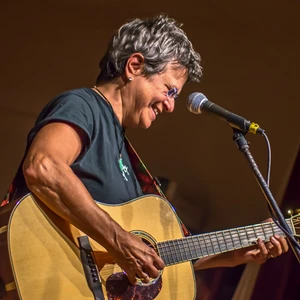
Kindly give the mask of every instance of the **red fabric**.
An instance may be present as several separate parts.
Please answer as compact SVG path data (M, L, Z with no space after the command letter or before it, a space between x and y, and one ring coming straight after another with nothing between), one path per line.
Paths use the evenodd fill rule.
M1 207L7 204L11 201L11 197L13 193L14 189L14 181L16 180L13 180L8 189L4 199L1 203L0 207Z

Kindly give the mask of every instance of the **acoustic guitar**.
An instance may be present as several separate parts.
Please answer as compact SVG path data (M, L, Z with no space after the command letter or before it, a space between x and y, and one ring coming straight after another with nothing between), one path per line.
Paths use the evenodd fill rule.
M140 300L188 300L195 299L195 279L191 260L254 245L259 237L267 242L272 235L276 234L283 235L282 231L272 222L264 223L243 227L191 236L184 237L179 219L169 202L155 195L141 197L120 205L111 205L97 204L126 230L138 236L148 245L155 249L166 265L159 277L145 284L140 281L134 286L130 284L125 274L105 249L74 226L66 222L53 213L34 196L30 193L17 203L11 213L8 225L7 240L10 259L15 283L20 299L27 300L50 300L101 299L98 292L102 289L105 300L125 300L129 299ZM299 216L295 216L287 220L288 225L295 234L299 234Z

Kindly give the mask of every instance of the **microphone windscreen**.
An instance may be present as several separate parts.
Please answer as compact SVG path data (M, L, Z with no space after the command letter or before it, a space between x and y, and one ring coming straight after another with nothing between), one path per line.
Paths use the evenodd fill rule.
M186 104L189 111L196 114L200 114L202 112L201 109L203 104L208 100L204 94L197 92L191 93L188 97Z

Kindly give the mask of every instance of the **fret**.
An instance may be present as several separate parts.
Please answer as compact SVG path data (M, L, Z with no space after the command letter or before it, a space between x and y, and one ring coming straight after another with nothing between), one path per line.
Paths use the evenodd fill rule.
M192 253L192 249L191 249L190 244L187 239L187 246L189 254L188 257L191 258L193 257Z
M223 252L222 247L221 237L220 232L217 232L215 233L217 245L220 253L221 253ZM223 244L224 246L224 243Z
M173 243L173 247L174 251L175 259L176 262L180 261L179 257L178 256L178 252L177 248L179 248L175 246L177 246L176 243L178 241L174 240L172 241Z
M164 259L163 259L166 265L168 265L172 264L173 260L169 252L164 252L164 256L163 254Z
M275 234L277 233L278 234L282 235L283 233L280 228L278 228L276 224L270 222L269 225L270 230L269 228L269 230L270 234L269 232L269 237L270 237Z
M181 251L182 261L186 261L188 257L187 250L188 249L187 244L187 240L183 240L181 244L181 245L178 246L180 247L179 250Z
M256 228L253 224L252 228L254 233L254 237L256 241L258 237L259 237L256 230Z
M274 224L276 226L278 226L273 223L271 227L272 228L273 236L275 233L274 228Z
M234 249L233 240L231 234L232 233L228 230L226 230L224 231L225 235L225 237L227 233L226 243L228 251L230 251Z
M179 253L181 257L181 261L185 261L186 259L186 254L184 250L185 250L185 246L184 245L186 241L185 240L179 241L181 240L177 240ZM181 241L181 243L183 246L182 248L180 244L180 243Z
M268 241L270 237L270 234L268 234L268 228L265 228L271 224L269 223L261 223L261 227L263 231L265 238L265 239L263 240Z
M205 256L204 255L204 253L203 253L201 244L199 240L199 236L196 236L196 239L192 239L196 241L197 241L198 247L197 245L197 249L199 249L201 253L201 257Z
M228 230L230 237L230 241L231 239L233 249L235 249L235 241L234 236L232 228L231 230Z
M243 247L243 241L241 237L241 235L239 231L239 228L237 228L237 233L241 247Z
M165 253L158 243L157 246L157 250L158 254L160 257L164 262L165 264L166 262L166 258Z
M254 225L253 227L254 229L256 240L259 238L261 238L264 242L264 237L262 236L262 232L260 230L260 225Z
M210 242L212 246L212 251L215 255L216 253L212 239L211 234L208 234Z
M251 240L249 235L248 232L247 228L245 227L243 227L245 233L247 245L249 246L251 244Z
M243 227L244 231L245 230L247 241L248 246L251 242L249 237L248 232L246 227Z
M174 241L169 241L167 242L169 245L170 250L169 253L172 259L171 262L172 263L176 261L175 256L174 258L175 254L174 251L171 251L175 249L174 248L170 246L172 246L172 242Z
M189 242L189 241L187 238L184 244L184 247L185 257L186 255L185 260L189 260L187 259L190 258L193 256L192 253L191 248Z
M167 244L169 247L168 253L169 253L171 259L170 263L173 263L175 260L174 253L172 245L172 241L168 241Z
M217 232L217 238L219 242L220 252L226 252L226 247L224 238L221 232L219 232L221 231ZM223 249L224 247L224 251Z
M217 233L216 232L211 234L210 235L213 246L215 254L216 253L220 253L221 251L218 239L217 237Z
M242 228L244 231L245 235L246 245L249 246L250 244L250 240L247 229L245 228L247 227L242 227Z
M245 228L247 232L248 240L249 244L256 244L256 238L255 231L253 227L254 226L249 226L245 227Z
M203 235L204 246L205 246L207 253L208 256L210 252L207 244L206 241L205 235Z
M204 237L208 250L208 255L213 254L214 254L214 250L212 242L211 244L210 236L209 234L205 234Z
M223 231L219 233L221 234L223 240L223 244L224 252L227 252L228 250L228 249L225 236L224 232Z
M200 244L203 254L203 256L207 256L209 252L207 246L205 242L205 240L203 236L199 236L199 240ZM202 237L202 241L201 243L201 239Z
M280 228L273 222L268 222L244 227L240 227L228 230L220 231L193 236L186 237L157 243L157 249L160 256L166 265L170 265L203 257L218 253L221 253L244 247L248 247L252 244L256 244L258 238L268 241L272 235L277 234L284 235ZM291 220L287 220L289 228L293 231L293 224Z
M197 251L197 247L195 246L194 239L192 237L188 237L187 240L188 240L188 244L191 245L192 252L191 259L195 259L200 257L199 255L198 257Z
M172 260L172 257L171 259L169 249L168 242L167 240L166 242L164 242L157 244L158 249L160 249L161 255L161 257L165 263L167 265L171 264Z
M235 235L235 248L237 249L242 247L242 243L239 235L238 228L232 230L235 232L234 237Z
M229 250L226 242L226 238L223 230L222 233L224 241L225 247L226 245L226 250L228 251Z
M263 224L262 222L261 226L264 236L264 240L267 241L268 240L268 236L266 234L265 229Z

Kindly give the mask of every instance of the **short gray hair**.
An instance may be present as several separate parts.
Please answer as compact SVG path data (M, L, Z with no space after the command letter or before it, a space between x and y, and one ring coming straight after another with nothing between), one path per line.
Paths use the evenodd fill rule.
M199 53L195 52L191 43L187 37L185 32L180 28L183 26L173 19L169 18L165 15L160 15L144 20L136 19L121 26L119 30L115 32L111 40L106 53L99 64L101 70L97 79L97 83L102 80L109 80L121 76L124 72L127 60L134 53L139 53L143 55L145 60L143 74L147 77L164 71L168 62L173 62L187 69L187 81L198 82L202 74L202 69L200 65L201 59Z

